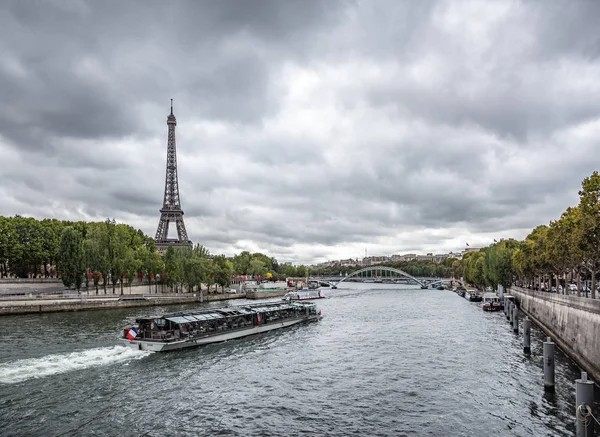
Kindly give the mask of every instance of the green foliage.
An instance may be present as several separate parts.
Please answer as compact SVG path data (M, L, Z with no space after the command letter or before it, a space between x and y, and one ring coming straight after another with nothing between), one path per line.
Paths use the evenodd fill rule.
M187 286L191 291L202 284L228 286L235 275L249 275L279 280L289 277L304 277L308 275L347 275L360 268L341 266L315 269L278 263L276 259L261 253L243 252L229 259L222 255L212 257L205 247L198 245L193 248L169 248L163 258L157 253L153 240L134 228L109 219L100 223L70 222L51 219L37 220L20 216L0 218L0 278L11 274L21 277L33 275L53 275L52 266L56 264L66 286L80 287L83 279L89 273L98 292L99 279L102 277L104 290L110 277L114 289L117 283L121 283L121 293L124 279L130 284L138 274L145 274L150 285L152 276L162 274L170 286ZM382 266L393 267L417 277L464 277L468 282L479 285L508 286L517 278L529 281L544 275L558 276L574 270L590 272L593 283L600 268L600 174L596 172L582 181L579 205L566 210L558 220L537 227L522 241L502 240L477 252L466 254L462 260L447 259L440 263L416 261L383 263Z
M37 220L18 216L12 217L0 217L0 276L5 277L11 274L21 277L37 275L50 276L60 274L66 286L78 286L90 274L97 293L100 279L102 279L105 292L108 278L112 278L113 287L124 280L131 283L139 273L146 272L154 274L162 271L162 260L156 250L153 240L130 226L108 219L104 222L90 222L92 223L60 221L52 219ZM75 235L79 238L79 260L83 266L81 270L73 258ZM71 271L70 275L63 275L64 270ZM73 271L81 271L73 277ZM52 270L56 264L57 271Z
M61 275L63 284L69 288L74 285L77 290L80 290L85 270L85 263L83 251L82 239L80 233L71 227L65 227L61 236L59 248L59 255L57 261L57 266L59 274Z
M215 283L223 288L230 285L232 276L234 272L234 266L233 262L225 258L225 256L221 255L213 258L215 269ZM258 260L252 261L254 262Z
M600 270L600 175L596 172L582 181L582 188L579 192L580 202L578 206L568 208L558 220L550 222L549 226L543 225L537 226L523 241L503 240L476 253L466 255L460 263L465 279L471 283L483 285L510 285L516 277L531 284L536 277L540 281L546 277L559 277L569 272L586 270L591 274L592 286L592 297L595 297L595 276ZM460 266L455 266L456 271Z
M516 240L511 239L507 240L503 240L491 246L484 251L484 268L486 283L496 288L499 284L507 287L511 285L514 279L515 273L515 269L513 265L513 255L520 245Z

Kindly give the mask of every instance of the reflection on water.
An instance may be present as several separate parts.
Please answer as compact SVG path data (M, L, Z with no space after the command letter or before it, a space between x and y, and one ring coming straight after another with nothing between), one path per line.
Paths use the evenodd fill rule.
M579 369L558 351L555 394L544 394L541 358L543 333L532 328L532 356L523 355L521 337L515 336L502 314L483 313L478 305L447 291L411 289L406 286L374 284L347 284L344 288L326 291L329 298L318 302L325 316L323 321L214 345L164 354L142 352L118 346L117 338L126 322L138 316L178 310L172 307L0 317L0 411L1 435L57 435L64 433L87 435L248 435L274 436L325 435L403 435L522 436L530 435L571 436L574 431L574 380L579 377Z

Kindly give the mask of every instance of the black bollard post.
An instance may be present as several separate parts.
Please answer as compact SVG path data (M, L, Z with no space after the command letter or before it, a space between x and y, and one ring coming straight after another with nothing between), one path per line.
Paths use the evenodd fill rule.
M554 357L555 345L552 341L550 337L547 337L547 341L543 343L543 355L544 377L544 388L546 392L555 392L555 368Z
M526 316L523 322L523 337L524 353L529 354L531 353L530 345L531 341L530 339L531 325L531 320Z
M513 329L514 333L518 334L519 328L518 307L517 309L516 304L513 308Z
M594 420L591 409L594 402L594 382L587 379L587 372L581 372L581 379L576 379L576 437L594 437Z

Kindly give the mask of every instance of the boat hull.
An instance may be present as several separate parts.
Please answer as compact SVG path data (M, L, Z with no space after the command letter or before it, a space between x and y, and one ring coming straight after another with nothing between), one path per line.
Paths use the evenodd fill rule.
M484 311L488 311L492 312L499 311L503 310L503 306L495 305L483 305L482 307Z
M325 299L325 296L319 296L321 297L316 296L318 297L308 297L290 298L284 298L281 300L296 301L307 301L321 299Z
M315 321L319 320L322 316L316 315L308 316L260 325L242 329L225 332L221 334L214 334L192 337L187 339L164 342L159 341L135 340L121 339L124 345L140 350L158 352L163 352L170 351L192 347L197 347L213 343L217 343L261 333L283 328L306 322Z

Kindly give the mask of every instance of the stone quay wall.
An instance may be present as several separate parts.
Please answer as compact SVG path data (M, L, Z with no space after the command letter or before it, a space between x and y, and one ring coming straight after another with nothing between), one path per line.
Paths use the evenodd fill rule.
M188 304L201 303L200 296L185 296L157 297L155 298L149 297L144 301L131 300L119 301L117 297L108 297L88 298L84 296L80 298L63 299L59 298L55 299L34 299L6 301L0 301L0 316L29 314L53 312L63 312L114 309L136 307L163 306L181 304ZM244 298L244 295L204 295L201 302L208 302Z
M267 291L262 291L258 290L246 291L246 299L264 299L283 296L291 290L286 289L284 290L270 291L266 290Z
M531 290L512 286L509 291L514 296L518 306L528 316L565 352L593 377L596 382L600 382L600 300Z

